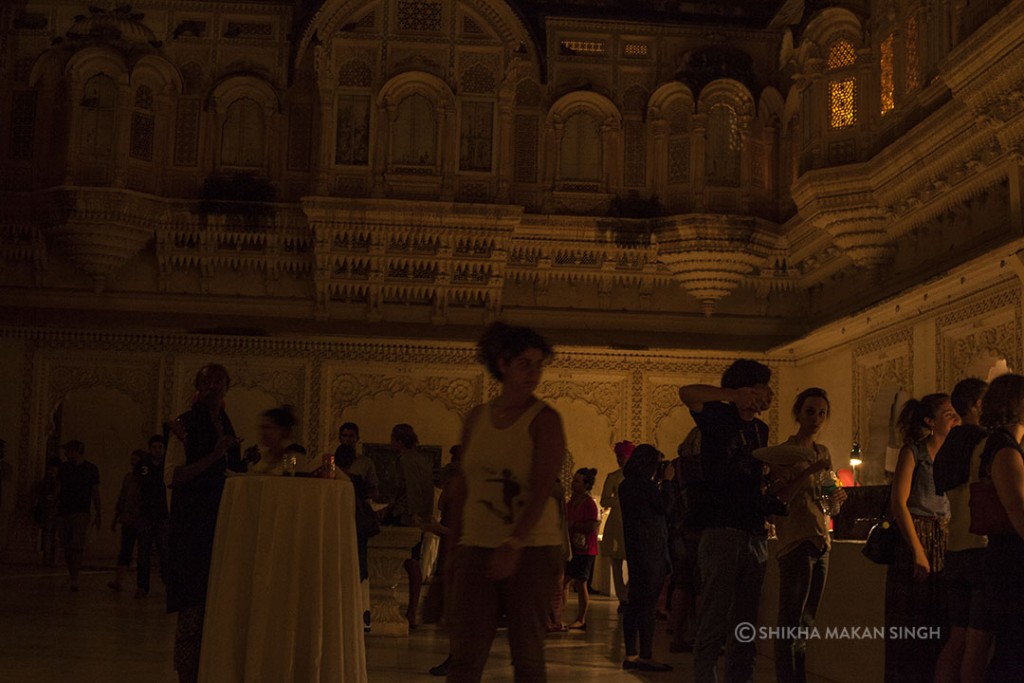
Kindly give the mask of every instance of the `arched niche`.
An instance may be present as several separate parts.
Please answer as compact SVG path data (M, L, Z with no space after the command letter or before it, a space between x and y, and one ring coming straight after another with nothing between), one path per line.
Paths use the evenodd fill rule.
M264 388L245 386L233 383L225 399L225 408L237 435L242 441L241 447L243 451L251 445L261 445L260 428L262 413L283 403L278 398ZM306 445L304 437L304 415L296 415L299 422L289 441Z
M178 69L163 57L155 55L146 55L133 66L130 76L131 85L147 84L165 92L169 92L180 95L184 93L185 83Z
M676 457L678 447L696 425L688 408L680 403L669 409L655 427L652 433L652 443L670 460Z
M562 417L568 450L573 454L573 472L580 468L594 468L598 470L593 494L596 498L600 493L600 488L607 474L618 468L613 451L613 446L617 439L606 414L602 414L601 409L583 398L567 396L545 399Z
M377 121L383 122L387 167L392 172L428 170L432 175L439 175L445 165L451 166L451 160L444 160L444 153L457 138L455 97L446 83L434 75L419 71L412 71L395 76L382 87L376 98ZM415 131L417 125L421 130Z
M896 377L889 377L883 380L866 414L866 428L860 444L863 463L857 477L861 484L885 484L894 471L901 442L901 438L896 429L896 420L902 407L910 397Z
M508 51L532 63L543 63L545 50L539 37L523 20L521 13L513 9L510 3L491 0L464 0L454 4L453 10L462 9L476 20L483 21L494 35L506 45ZM322 41L334 36L346 27L364 16L368 10L381 3L376 0L326 0L308 21L296 45L297 62L315 59L316 46ZM442 30L447 33L447 26Z
M413 425L422 443L443 445L446 459L448 448L460 439L463 420L473 407L482 402L484 396L483 375L477 368L466 369L437 366L421 366L416 373L402 371L395 366L374 366L356 369L346 363L326 366L321 403L323 409L321 438L322 450L332 452L337 444L338 428L342 422L351 421L359 424L361 441L387 443L393 424L405 422Z
M857 49L863 42L863 30L860 21L854 13L844 8L828 7L813 15L800 37L800 44L796 51L796 60L800 71L805 71L810 59L824 59L829 45L840 37L848 39Z
M120 535L111 531L110 527L124 476L130 470L129 455L135 449L145 447L152 428L152 419L148 412L148 406L140 405L134 397L120 389L100 385L76 387L57 399L50 412L50 416L59 415L59 419L49 419L50 428L44 435L47 442L65 443L70 440L79 440L85 444L85 459L98 466L100 477L100 496L103 522L99 531L90 526L89 541L86 551L87 562L113 563L119 549Z

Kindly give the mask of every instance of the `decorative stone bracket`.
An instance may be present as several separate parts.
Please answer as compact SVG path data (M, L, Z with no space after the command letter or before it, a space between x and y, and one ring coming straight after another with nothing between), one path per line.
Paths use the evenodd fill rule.
M754 218L716 215L688 215L665 220L658 225L655 235L660 260L667 265L672 274L685 290L700 301L705 315L710 316L717 302L732 292L751 275L768 262L770 256L777 253L778 236L767 229L767 224Z

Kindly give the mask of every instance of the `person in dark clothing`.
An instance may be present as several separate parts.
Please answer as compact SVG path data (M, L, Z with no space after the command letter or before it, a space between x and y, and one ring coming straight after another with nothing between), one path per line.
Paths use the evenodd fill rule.
M769 385L771 369L753 360L741 359L734 362L723 374L720 387L708 385L690 385L679 388L680 399L689 408L701 435L701 470L704 480L701 484L700 510L694 515L704 528L698 548L698 562L702 592L694 651L694 683L714 683L717 679L717 662L722 646L726 644L725 681L747 681L751 679L756 659L757 648L754 642L741 643L732 636L738 623L756 623L767 560L766 516L781 512L765 492L763 466L751 453L768 443L768 426L755 416L770 406L773 395Z
M139 514L136 522L138 543L137 583L136 598L146 598L150 590L151 562L154 545L159 558L159 572L162 581L166 584L167 565L169 552L168 541L168 514L166 492L164 478L165 438L161 435L154 435L149 439L148 451L136 466L134 472L139 484Z
M130 454L130 468L123 478L121 490L115 506L115 511L110 529L116 532L118 523L121 525L121 541L116 570L116 578L107 584L109 588L117 592L121 591L124 578L129 569L137 538L137 525L139 510L139 482L135 472L137 465L145 455L145 451L137 449Z
M237 437L223 406L224 396L230 384L229 376L224 366L212 364L199 369L195 381L197 400L190 410L180 416L171 426L174 436L165 466L165 481L172 491L170 514L170 557L167 587L167 611L179 613L174 651L175 666L181 683L197 681L207 588L218 511L227 470L245 471Z
M42 562L44 566L53 567L56 563L57 533L59 482L58 477L61 464L58 458L52 458L47 461L44 478L37 482L33 490L33 517L36 524L41 530L41 540Z
M934 459L933 470L936 492L940 495L967 483L970 477L970 463L973 450L989 433L986 429L980 426L980 419L982 400L988 386L987 382L978 378L967 378L957 383L950 395L951 403L961 419L961 424L952 429Z
M92 522L98 530L102 523L99 487L100 480L98 467L84 458L84 443L74 439L63 445L67 459L59 469L58 515L61 540L69 573L68 589L76 593L79 588L78 579L90 521L89 514L90 506L94 508L95 514Z
M950 634L936 661L936 683L950 683L983 680L991 646L991 624L984 603L984 557L987 538L970 533L969 482L977 479L977 459L974 472L970 472L973 455L990 433L980 425L982 399L989 384L979 378L967 378L957 383L950 395L952 406L961 418L961 423L950 431L935 457L933 471L936 493L948 496L951 512L943 577L947 593Z
M623 617L626 657L622 665L625 670L657 671L670 671L672 666L652 660L652 651L657 599L671 569L669 556L666 500L654 479L658 471L662 455L657 449L647 443L636 447L623 469L624 479L618 489L618 500L621 508L627 564L629 568L628 599ZM671 478L673 472L670 467L665 474ZM639 635L639 653L636 647Z
M988 617L991 621L994 645L985 680L989 683L1019 682L1024 668L1024 572L1020 571L1024 564L1024 452L1020 445L1024 436L1024 376L1017 374L1004 374L994 379L983 399L981 423L992 431L980 456L980 479L991 481L1009 523L1008 528L989 534L984 563L984 590Z
M373 521L365 519L367 512L373 516L373 510L363 505L367 498L367 484L362 476L351 471L352 465L356 458L355 450L351 445L341 444L336 451L335 465L340 470L352 481L356 498L356 518L357 548L360 572L360 582L368 579L367 550L369 524Z

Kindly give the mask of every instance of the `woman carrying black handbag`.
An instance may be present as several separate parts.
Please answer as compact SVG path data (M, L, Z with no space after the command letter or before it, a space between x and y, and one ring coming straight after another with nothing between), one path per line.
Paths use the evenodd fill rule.
M904 406L897 423L904 442L898 458L890 499L894 518L903 542L897 546L895 560L888 568L886 583L886 635L937 628L945 635L947 614L944 585L937 576L943 567L949 512L948 500L935 492L932 462L951 428L961 422L947 394L935 393L918 400L912 399ZM932 683L936 659L943 643L942 637L932 638L886 637L885 683Z

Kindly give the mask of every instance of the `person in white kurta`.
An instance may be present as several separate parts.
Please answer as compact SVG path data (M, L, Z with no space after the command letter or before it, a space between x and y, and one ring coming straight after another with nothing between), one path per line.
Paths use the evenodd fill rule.
M603 485L600 501L601 507L608 510L600 548L601 556L610 560L615 591L620 603L620 613L627 601L627 593L623 570L625 562L625 548L624 535L618 497L618 488L624 479L622 468L632 452L634 445L631 441L622 441L614 445L618 469L608 474Z

